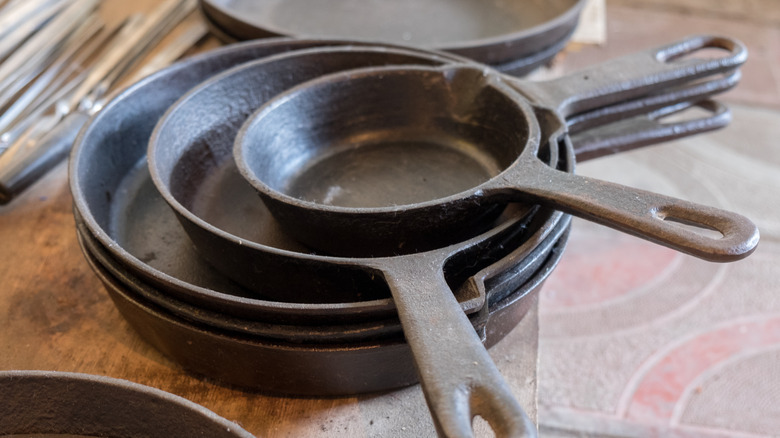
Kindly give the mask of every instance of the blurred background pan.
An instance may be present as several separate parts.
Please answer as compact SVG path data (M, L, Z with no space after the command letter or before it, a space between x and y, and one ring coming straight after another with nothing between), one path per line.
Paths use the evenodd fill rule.
M201 7L205 17L226 36L239 40L244 40L278 36L325 38L344 38L401 44L430 49L446 50L491 65L509 65L514 61L524 65L539 64L555 55L565 44L577 25L585 0L400 0L389 2L377 0L336 0L325 2L314 0L201 0ZM535 61L523 63L522 59L530 57Z

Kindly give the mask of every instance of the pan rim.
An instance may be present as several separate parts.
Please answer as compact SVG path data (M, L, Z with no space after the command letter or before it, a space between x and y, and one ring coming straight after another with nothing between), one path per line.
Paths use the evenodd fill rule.
M546 33L573 21L577 21L588 0L574 0L570 6L550 20L544 21L533 26L516 31L489 37L448 42L439 44L424 45L418 46L427 49L447 51L464 56L469 56L461 52L467 52L482 49L486 46L506 45L517 44L516 40L521 40ZM241 19L221 5L216 4L211 0L199 0L207 20L212 21L223 31L236 38L236 36L229 33L219 20L213 20L213 13L208 10L217 11L227 17L234 19L271 37L288 36L306 38L339 38L335 36L299 35L292 35L274 26L265 26L259 27L247 20ZM349 37L357 41L383 43L383 41L369 38ZM398 44L398 42L387 42L391 44ZM474 60L485 62L475 57ZM548 44L539 49L544 49ZM576 22L572 29L577 26Z
M247 438L255 437L237 424L200 405L181 396L150 386L138 383L125 379L100 375L66 371L28 370L0 370L0 386L10 385L15 387L19 385L28 386L37 389L39 384L44 382L59 386L86 388L98 386L104 391L110 390L121 399L147 400L146 404L132 403L141 410L176 407L184 410L191 422L193 415L202 420L220 428L232 436ZM68 421L56 430L38 430L31 433L45 433L63 434L84 432L84 426L116 428L115 433L127 429L126 422L131 420L119 415L119 420L98 421L96 418L92 424L76 424ZM54 396L55 405L62 405L71 398L69 390ZM60 409L52 409L50 400L45 408L49 417L52 411L56 412ZM5 433L29 433L23 430L6 430ZM19 410L12 410L13 415L20 415ZM73 409L73 405L69 404L65 411ZM22 424L27 431L29 424ZM35 412L23 416L27 418ZM149 405L149 401L155 401Z

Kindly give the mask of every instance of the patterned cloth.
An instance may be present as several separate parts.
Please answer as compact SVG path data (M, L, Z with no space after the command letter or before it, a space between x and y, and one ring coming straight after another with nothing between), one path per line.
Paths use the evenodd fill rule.
M708 263L582 220L575 221L571 240L560 266L545 285L540 304L539 417L543 436L688 437L753 437L780 436L780 228L780 147L780 112L732 106L734 120L729 127L718 132L581 164L577 172L735 211L750 217L761 230L761 242L755 253L743 261L727 264Z

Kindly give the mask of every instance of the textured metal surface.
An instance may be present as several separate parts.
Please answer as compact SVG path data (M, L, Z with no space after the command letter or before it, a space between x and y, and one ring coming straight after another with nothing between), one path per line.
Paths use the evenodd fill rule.
M417 379L409 347L402 339L394 339L336 344L291 343L250 335L238 335L183 319L147 301L126 284L130 279L113 277L89 250L85 250L85 256L105 286L120 312L140 335L156 348L188 370L230 384L277 393L304 395L341 395L380 391L414 384ZM539 290L561 257L566 240L568 227L567 223L538 246L538 250L523 262L522 271L524 279L518 288L491 304L487 328L486 347L495 344L520 321L528 310L531 299ZM80 235L81 241L90 237Z
M449 51L488 64L501 64L527 57L568 38L577 24L584 0L558 0L542 2L514 1L505 2L493 1L486 2L469 0L452 2L437 0L390 2L367 2L347 0L325 4L315 1L280 1L274 0L252 1L202 0L201 4L206 18L212 21L225 33L241 40L278 36L337 38L394 43Z
M177 396L149 387L122 380L93 375L47 371L0 371L0 435L60 436L65 434L83 436L109 436L117 438L147 438L179 436L228 437L252 438L253 436L234 423L228 421L202 407Z
M195 306L184 301L178 300L167 291L158 289L129 272L119 260L113 259L88 232L77 214L76 221L81 245L91 258L113 277L121 280L124 287L143 300L189 322L240 335L262 337L269 340L274 339L286 342L331 343L365 342L372 340L402 338L400 323L396 317L374 318L364 322L331 321L314 324L315 320L302 315L295 318L274 315L270 318L240 318L226 313ZM535 270L537 261L544 259L548 254L542 252L543 243L550 235L559 236L570 221L564 220L556 223L551 231L545 226L529 225L538 230L505 258L476 274L462 288L481 288L492 305L506 298L527 281ZM481 313L472 314L472 323L479 334L484 332L486 319ZM268 303L273 304L283 308L286 303Z
M322 78L283 94L257 112L241 130L236 143L236 160L242 174L253 184L287 233L315 248L338 254L379 256L400 251L425 249L425 244L442 245L442 239L458 239L458 231L475 229L491 205L510 199L541 202L641 237L713 261L732 261L748 255L758 242L758 231L748 219L736 214L628 187L556 172L536 159L539 132L533 109L497 76L474 67L412 68L378 67ZM682 77L698 78L733 68L744 60L744 48L736 42L715 38L693 38L658 49L642 52L561 79L537 101L557 110L548 117L610 103L649 89L679 84ZM482 184L473 184L464 178L463 192L425 192L439 179L449 177L448 166L436 166L441 149L456 152L455 160L470 163L481 170ZM662 54L668 58L711 43L730 47L730 57L673 65L657 58ZM385 188L394 180L403 185L399 193L414 193L420 198L396 198ZM715 239L681 227L675 221L722 233ZM402 168L418 169L406 179L397 178L389 170ZM591 84L563 98L562 93L592 76ZM528 84L534 95L550 84ZM384 153L395 157L394 166L385 166ZM652 53L654 69L641 62ZM631 61L639 63L640 70L627 68ZM332 172L336 168L348 169L350 173L340 172ZM465 167L456 175L468 175ZM451 189L448 179L440 184Z

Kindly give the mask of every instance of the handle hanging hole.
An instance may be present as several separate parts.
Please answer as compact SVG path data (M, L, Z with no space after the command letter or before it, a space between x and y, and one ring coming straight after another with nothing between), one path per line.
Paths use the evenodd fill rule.
M706 225L683 219L672 216L658 214L658 217L667 222L672 223L688 232L691 232L704 237L714 240L718 240L724 237L723 233L718 230Z
M718 37L702 37L691 39L685 44L679 44L658 52L656 56L659 61L669 63L683 62L689 60L716 60L728 58L742 52L743 48L732 40Z

